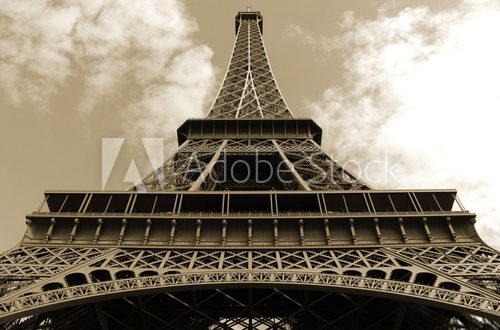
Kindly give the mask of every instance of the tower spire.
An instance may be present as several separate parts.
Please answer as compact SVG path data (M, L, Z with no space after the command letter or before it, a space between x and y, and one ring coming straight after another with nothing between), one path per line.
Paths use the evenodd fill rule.
M251 7L247 7L247 11L238 13L235 18L236 38L229 66L217 96L206 118L289 118L293 117L279 89L271 69L262 37L263 25L263 18L260 12L251 11Z

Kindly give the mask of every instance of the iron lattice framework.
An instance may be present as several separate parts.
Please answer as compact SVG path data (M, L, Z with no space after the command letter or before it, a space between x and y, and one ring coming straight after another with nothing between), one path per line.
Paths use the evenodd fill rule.
M236 40L227 74L206 119L189 119L178 130L179 150L163 165L129 192L80 191L47 191L41 206L28 216L26 233L18 246L0 255L0 321L6 329L58 329L63 328L116 329L421 329L497 329L500 325L500 254L481 241L474 228L475 215L464 208L454 190L373 190L342 168L321 150L321 130L312 120L293 118L275 82L262 40L263 22L259 12L241 12L236 17ZM250 164L247 177L235 177L230 171L243 162Z

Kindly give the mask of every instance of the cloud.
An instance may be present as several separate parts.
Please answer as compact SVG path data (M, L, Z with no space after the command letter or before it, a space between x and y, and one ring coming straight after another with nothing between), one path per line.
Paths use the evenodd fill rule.
M198 29L195 23L187 14L181 1L173 0L122 0L116 1L90 0L43 1L5 0L0 8L0 92L15 108L34 107L50 112L51 101L54 96L63 93L65 85L76 79L80 82L79 92L80 98L76 109L82 114L89 114L98 109L105 111L117 111L122 114L126 130L139 135L157 136L171 133L173 127L179 124L182 118L200 116L203 102L213 85L214 73L211 63L212 52L207 46L198 44L193 40L193 33Z
M328 55L341 48L344 58L345 84L332 86L325 91L321 99L308 103L314 118L325 125L325 147L343 161L355 160L359 162L362 176L376 187L457 188L464 204L478 215L478 229L482 237L492 245L500 248L500 210L498 204L500 197L500 171L498 171L500 131L498 127L500 106L500 60L500 45L497 41L500 28L500 5L497 1L466 1L446 10L435 12L424 6L406 8L391 14L387 11L380 11L378 17L372 20L358 19L347 13L341 35L316 37L298 27L289 28L289 33ZM392 168L393 175L387 171Z
M43 1L3 1L0 10L0 67L1 78L0 88L8 97L10 102L17 106L25 102L46 106L46 101L64 82L67 77L72 73L69 55L74 52L74 44L70 34L80 13L78 7L70 6L51 10Z
M212 52L207 46L198 46L177 56L168 67L164 68L165 80L150 85L145 88L143 97L129 106L131 125L135 126L139 132L157 132L159 127L163 128L164 132L168 132L168 137L175 137L175 131L181 122L191 117L202 117L202 105L210 89L206 87L208 82L213 82L213 71L209 61Z

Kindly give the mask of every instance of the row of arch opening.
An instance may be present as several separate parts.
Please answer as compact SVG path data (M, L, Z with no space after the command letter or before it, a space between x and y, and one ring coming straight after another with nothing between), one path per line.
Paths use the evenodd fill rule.
M395 269L389 272L378 269L370 269L363 275L361 271L355 270L347 270L341 273L330 270L326 270L321 273L328 274L342 275L380 279L384 279L430 286L434 286L438 278L435 274L424 272L420 272L414 275L413 272L407 269ZM90 282L93 283L132 278L138 277L135 272L131 270L120 270L112 275L107 269L96 269L89 273ZM76 286L90 284L86 275L82 273L72 273L65 276L64 279L67 286ZM436 287L456 291L461 291L461 286L455 283L446 281L442 281ZM51 282L46 284L42 287L43 291L48 291L60 289L64 287L63 283L57 282ZM150 270L144 270L137 275L140 277L146 277L159 275L158 271ZM170 271L163 274L174 274L179 273L176 271Z

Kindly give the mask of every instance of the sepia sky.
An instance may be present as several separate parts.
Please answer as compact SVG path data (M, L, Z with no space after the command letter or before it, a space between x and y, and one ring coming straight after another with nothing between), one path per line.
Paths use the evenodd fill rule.
M13 247L21 238L25 230L24 217L41 203L44 189L101 189L101 138L126 138L104 189L125 189L131 184L122 182L132 159L137 163L142 174L152 170L140 138L163 138L166 155L175 151L176 127L187 118L204 116L223 78L234 41L234 15L248 6L264 15L264 39L274 74L288 104L296 117L312 117L323 129L323 147L336 159L376 188L456 188L462 201L469 210L478 214L476 227L487 244L500 248L500 161L498 144L500 140L500 45L497 40L500 29L500 2L496 0L446 0L442 1L378 0L374 1L224 0L124 0L120 1L82 0L35 1L23 0L5 0L0 3L0 175L3 185L0 195L0 251Z

